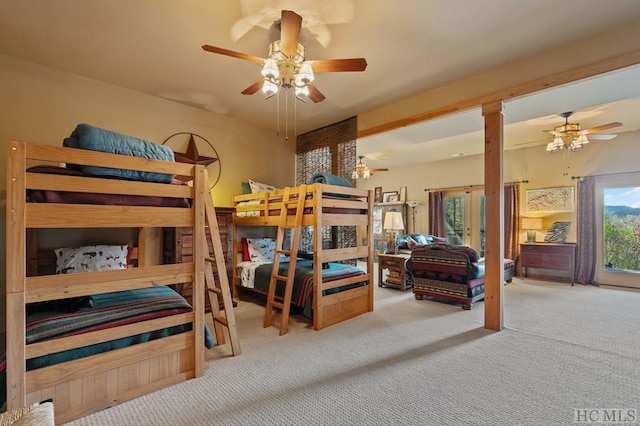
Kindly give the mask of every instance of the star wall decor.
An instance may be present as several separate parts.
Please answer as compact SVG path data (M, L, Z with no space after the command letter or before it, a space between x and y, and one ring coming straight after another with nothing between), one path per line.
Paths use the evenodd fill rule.
M219 160L218 158L203 156L199 155L198 150L192 133L188 143L187 151L186 153L174 152L175 161L184 163L193 164L197 164L205 166L205 167Z
M174 161L183 163L203 166L208 170L211 183L211 190L215 187L220 180L222 172L222 166L220 157L214 146L204 137L191 132L178 132L170 136L163 141L161 145L166 145L170 146L179 142L183 146L185 138L188 134L189 138L186 153L178 152L173 148L174 156ZM209 146L208 152L213 152L214 156L211 157L202 155L198 152L197 144L202 147L204 143ZM182 178L177 176L178 180Z

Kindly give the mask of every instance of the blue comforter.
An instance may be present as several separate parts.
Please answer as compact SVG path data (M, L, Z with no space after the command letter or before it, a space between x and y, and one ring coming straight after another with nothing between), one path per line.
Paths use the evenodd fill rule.
M78 124L75 130L63 142L64 147L76 148L137 157L149 159L174 162L174 153L169 147L130 136L86 124ZM170 183L174 176L170 174L157 173L120 169L87 166L69 165L91 175L100 176L106 176L137 180L166 183Z

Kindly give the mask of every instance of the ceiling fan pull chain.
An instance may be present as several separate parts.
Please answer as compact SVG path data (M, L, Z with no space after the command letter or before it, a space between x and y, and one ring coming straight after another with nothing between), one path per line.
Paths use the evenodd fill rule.
M284 96L285 98L285 141L288 141L288 113L288 88L285 92Z
M276 136L279 137L280 133L280 126L279 128L280 122L280 113L279 115L280 109L280 95L279 90L276 94L276 130L277 128Z

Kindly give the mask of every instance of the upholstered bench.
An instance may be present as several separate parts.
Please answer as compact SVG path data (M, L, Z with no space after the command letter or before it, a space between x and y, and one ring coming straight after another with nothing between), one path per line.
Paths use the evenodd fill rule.
M463 309L468 310L472 308L474 302L484 298L484 274L485 270L484 259L478 258L477 252L470 247L462 246L454 246L444 243L435 243L427 245L422 245L413 248L407 267L410 272L414 295L417 300L421 300L426 296L442 299L451 300L461 303ZM515 271L514 262L509 259L504 259L504 280L510 283Z

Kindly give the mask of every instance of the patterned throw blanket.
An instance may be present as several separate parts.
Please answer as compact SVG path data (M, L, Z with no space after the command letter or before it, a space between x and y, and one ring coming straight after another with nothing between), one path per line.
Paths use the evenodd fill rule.
M296 268L292 298L292 304L304 309L304 314L310 318L312 314L313 284L313 261L298 259L296 263ZM365 275L364 271L354 266L337 263L328 263L328 268L322 270L323 283L354 276ZM256 268L254 288L267 293L272 269L272 264L269 263ZM362 282L326 290L323 294L335 293L352 288L366 285L366 282ZM275 293L281 297L284 293L285 282L278 281ZM279 275L286 275L289 264L288 262L280 262Z
M94 307L71 313L52 311L34 313L27 317L27 344L65 336L75 335L108 328L167 316L180 313L191 312L192 308L185 299L169 287L159 286L147 288L93 295ZM118 339L71 350L56 353L27 360L26 367L30 370L77 359L188 331L192 329L191 323ZM6 368L6 359L4 355L0 361L0 399L5 402ZM207 348L213 347L214 342L208 328L205 328L205 344Z
M184 298L168 287L161 286L125 291L93 295L94 303L94 308L85 308L73 313L63 313L52 311L36 313L27 318L27 343L33 343L49 339L80 334L180 313L190 312L192 308Z

